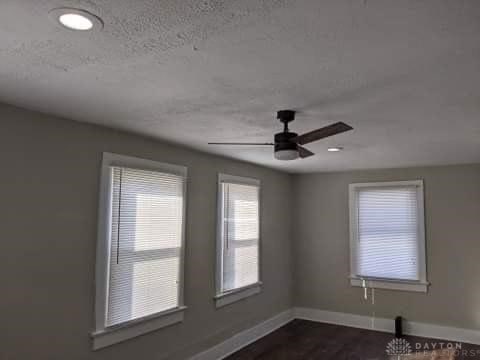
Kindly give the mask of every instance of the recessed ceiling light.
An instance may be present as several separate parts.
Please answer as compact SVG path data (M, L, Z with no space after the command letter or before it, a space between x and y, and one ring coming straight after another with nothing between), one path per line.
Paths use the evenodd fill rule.
M343 147L329 147L327 150L327 151L332 152L338 152L343 150Z
M101 19L95 15L85 10L80 9L66 8L57 8L50 11L50 17L57 23L68 29L80 31L84 31L96 29L100 29L103 27L103 23Z
M68 13L60 16L59 19L60 23L66 27L71 29L78 30L89 30L93 27L93 23L86 17L78 14Z

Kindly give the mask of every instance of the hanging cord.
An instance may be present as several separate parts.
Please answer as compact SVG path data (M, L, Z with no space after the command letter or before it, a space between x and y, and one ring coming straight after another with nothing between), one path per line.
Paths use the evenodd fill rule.
M230 188L228 184L224 184L224 196L226 197L225 202L225 206L224 210L225 212L225 244L226 250L229 250L230 241L229 236L229 221L230 221L229 217L230 215L229 208L230 202L229 204L230 198Z
M367 300L368 300L368 289L366 285L366 280L364 279L362 279L362 286L364 290L364 299Z
M122 186L123 168L120 168L119 192L119 196L118 215L118 219L117 238L117 249L116 264L119 264L120 241L120 236L121 216L121 211L122 191Z
M371 297L372 314L371 317L371 328L374 329L375 327L376 314L374 309L375 307L375 290L374 288L369 288L366 280L365 279L361 279L362 283L362 286L364 290L364 300L368 300L368 290L370 289Z
M375 327L375 320L376 315L375 310L375 289L373 288L371 288L371 297L372 311L371 324L371 328L374 329Z

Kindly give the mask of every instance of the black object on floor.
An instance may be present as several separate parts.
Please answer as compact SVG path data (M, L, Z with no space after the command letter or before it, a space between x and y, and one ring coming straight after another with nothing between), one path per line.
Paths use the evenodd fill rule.
M401 316L397 316L395 319L395 337L397 338L399 338L403 337L402 326L402 318Z

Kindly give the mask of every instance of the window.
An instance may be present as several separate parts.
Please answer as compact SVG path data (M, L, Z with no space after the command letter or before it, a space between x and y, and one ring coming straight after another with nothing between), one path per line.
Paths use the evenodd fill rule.
M260 184L259 180L234 176L219 174L218 207L217 265L217 290L216 303L217 307L223 306L260 292L259 269L259 243L260 239L259 216L259 200Z
M428 284L426 278L423 196L423 181L411 181L350 184L351 271L351 284L357 286L426 292Z
M183 252L186 168L147 160L113 154L104 153L102 165L99 234L97 257L96 313L96 330L94 334L94 348L99 348L181 321L183 317Z

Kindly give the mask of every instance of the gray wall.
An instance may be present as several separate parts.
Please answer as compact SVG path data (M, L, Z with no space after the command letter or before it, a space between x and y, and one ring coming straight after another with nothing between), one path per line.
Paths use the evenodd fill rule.
M380 317L392 317L399 314L413 321L468 328L479 328L480 321L480 165L471 165L368 171L345 172L322 174L299 175L294 177L294 190L296 214L294 221L293 241L295 251L294 304L298 306L365 315L371 315L373 310ZM426 240L428 280L432 283L428 294L381 290L375 292L375 306L363 300L363 289L349 286L349 243L348 184L358 182L408 180L424 178L425 188Z
M0 104L0 162L2 166L0 190L0 255L1 312L0 339L0 359L49 359L91 360L124 359L181 359L207 348L292 306L291 278L292 274L290 237L291 179L289 175L253 165L201 153L101 127L62 120ZM101 154L106 151L188 166L188 179L185 300L188 307L184 322L92 353L89 335L93 327L94 295L94 275L99 177ZM216 203L216 181L218 172L255 177L263 181L262 226L263 255L262 269L264 288L262 293L216 311L213 303L214 285Z

